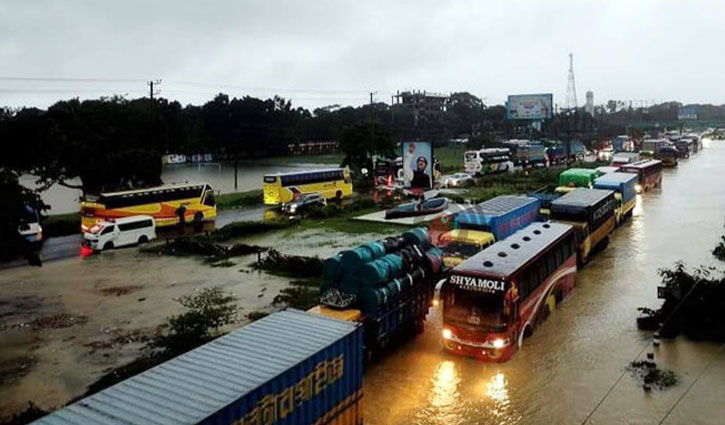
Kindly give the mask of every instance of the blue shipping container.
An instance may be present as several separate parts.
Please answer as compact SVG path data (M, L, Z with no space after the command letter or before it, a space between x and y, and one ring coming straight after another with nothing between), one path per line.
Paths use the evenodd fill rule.
M638 182L638 175L631 173L618 172L614 173L609 173L595 179L594 186L595 189L599 189L612 190L618 192L622 195L622 203L626 203L633 199L636 195L636 191L635 187Z
M537 220L540 206L540 200L531 197L512 195L502 195L479 204L457 214L455 220L456 228L485 231L493 234L496 241L500 241L520 229Z
M354 323L332 319L295 310L286 310L264 318L53 413L33 423L37 425L114 425L147 424L151 425L194 424L222 425L233 424L298 424L329 423L360 424L363 364L362 352L363 328Z

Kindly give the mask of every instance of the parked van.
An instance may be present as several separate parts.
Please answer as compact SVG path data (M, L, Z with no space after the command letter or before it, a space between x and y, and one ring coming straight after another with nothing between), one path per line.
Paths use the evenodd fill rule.
M92 227L88 231L84 233L83 244L95 250L104 250L131 245L145 243L156 238L155 225L153 217L145 215L137 215L102 222Z

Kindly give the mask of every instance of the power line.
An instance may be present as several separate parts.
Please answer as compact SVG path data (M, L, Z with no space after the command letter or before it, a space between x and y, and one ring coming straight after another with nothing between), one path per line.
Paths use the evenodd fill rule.
M67 78L45 77L22 77L4 76L0 76L0 81L24 81L47 82L144 82L147 80L139 79L127 79L105 78Z
M336 93L359 94L368 94L366 90L335 89L299 89L283 88L263 87L243 86L239 85L215 83L174 80L167 80L168 83L215 87L234 88L246 90L271 91L284 92L311 93Z

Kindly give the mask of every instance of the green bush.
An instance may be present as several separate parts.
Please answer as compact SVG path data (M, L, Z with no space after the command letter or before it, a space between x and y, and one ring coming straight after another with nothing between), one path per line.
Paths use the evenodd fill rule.
M80 233L81 223L81 218L80 213L70 213L66 214L52 215L42 220L43 236L45 238L65 236Z
M236 298L230 294L226 293L219 287L214 286L203 289L196 294L184 296L177 300L186 310L181 314L169 317L162 326L166 331L156 336L149 344L152 348L161 349L166 353L180 354L197 347L211 340L216 337L220 328L236 321L238 308L235 302Z
M218 209L224 209L244 207L258 206L263 204L263 193L261 189L243 192L233 193L219 195L217 198L217 205Z

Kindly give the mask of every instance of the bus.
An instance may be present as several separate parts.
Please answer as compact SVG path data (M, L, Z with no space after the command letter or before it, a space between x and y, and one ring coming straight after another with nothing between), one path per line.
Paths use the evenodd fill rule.
M514 165L511 159L511 154L509 148L487 148L476 151L467 151L464 155L464 168L466 172L472 175L487 175L514 171Z
M637 174L638 176L638 182L635 186L636 193L644 193L657 187L660 187L662 183L662 162L658 160L645 160L621 166L618 171L621 172Z
M86 196L81 203L81 230L86 233L95 225L105 221L137 215L148 215L153 217L157 227L188 223L199 225L206 221L214 221L217 212L214 191L208 183L185 183L183 184L172 184L142 189L116 192L102 193L96 196Z
M458 355L469 356L485 361L502 362L508 360L522 345L524 338L532 334L536 326L540 324L570 292L575 284L577 265L577 254L575 234L571 226L566 224L536 222L518 231L504 240L496 243L455 267L441 288L442 314L442 334L444 350Z
M555 222L565 223L574 227L579 247L579 263L583 265L587 263L593 250L601 244L606 245L609 239L609 235L615 227L615 203L614 191L608 190L577 188L577 189L552 201L550 211L550 219Z
M286 173L265 174L263 178L263 186L264 204L279 206L289 202L306 193L318 193L327 199L339 199L352 197L353 189L350 171L346 168L334 168L330 169L311 170Z

